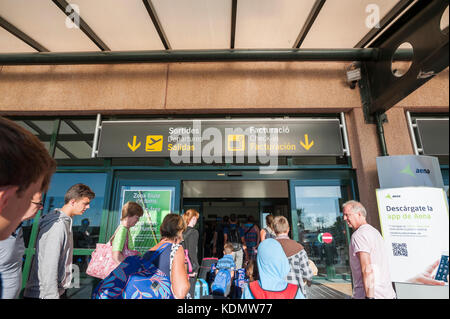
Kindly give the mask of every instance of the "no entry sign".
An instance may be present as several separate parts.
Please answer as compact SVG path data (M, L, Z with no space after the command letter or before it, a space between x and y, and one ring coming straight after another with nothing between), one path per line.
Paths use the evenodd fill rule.
M325 233L320 233L318 237L319 242L329 244L333 241L333 235L327 232Z

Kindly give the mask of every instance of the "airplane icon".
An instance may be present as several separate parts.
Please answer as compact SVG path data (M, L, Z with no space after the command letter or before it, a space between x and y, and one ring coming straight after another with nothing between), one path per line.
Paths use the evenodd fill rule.
M146 139L146 152L161 152L163 147L163 136L161 135L148 135Z
M162 140L160 139L162 138L155 140L157 139L151 138L150 137L151 142L149 143L147 142L150 146Z

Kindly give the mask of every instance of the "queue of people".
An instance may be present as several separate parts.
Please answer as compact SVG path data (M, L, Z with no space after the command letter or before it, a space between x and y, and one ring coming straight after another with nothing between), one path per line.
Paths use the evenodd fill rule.
M199 212L190 209L182 216L170 214L165 217L160 227L161 240L142 256L132 253L134 246L130 230L143 214L142 207L132 201L123 206L121 222L112 241L111 258L117 265L113 271L99 282L94 291L93 298L191 298L198 269L197 251L199 234L194 227L199 217ZM15 123L0 116L0 298L17 298L21 285L21 262L24 246L20 223L34 217L43 206L42 195L48 189L51 177L56 169L56 163L39 139ZM286 217L267 215L265 228L260 231L251 217L243 227L239 226L236 215L232 214L216 230L213 237L213 253L225 259L237 269L246 268L249 282L242 289L242 299L263 298L281 298L302 299L307 296L307 286L311 285L312 271L304 247L288 237L290 227ZM36 250L23 298L55 299L64 298L72 278L73 236L72 229L73 217L82 215L95 197L95 193L86 185L79 183L69 188L65 195L63 207L55 209L41 218L37 235ZM396 298L390 280L386 254L382 246L382 238L378 231L367 223L365 210L361 203L350 201L343 205L344 220L355 230L351 238L350 261L354 285L354 298ZM374 282L374 267L382 271L383 278Z

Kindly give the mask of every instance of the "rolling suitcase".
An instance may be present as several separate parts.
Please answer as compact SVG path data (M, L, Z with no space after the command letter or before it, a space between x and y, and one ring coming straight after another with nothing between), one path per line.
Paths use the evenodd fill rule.
M210 272L211 266L211 265L216 263L218 262L218 258L210 257L206 258L203 258L201 265L199 270L198 277L199 278L206 280L208 279L208 273Z
M233 288L232 299L240 299L242 295L243 289L248 282L248 279L246 275L246 271L244 268L240 268L242 269L238 269L235 273L235 276Z

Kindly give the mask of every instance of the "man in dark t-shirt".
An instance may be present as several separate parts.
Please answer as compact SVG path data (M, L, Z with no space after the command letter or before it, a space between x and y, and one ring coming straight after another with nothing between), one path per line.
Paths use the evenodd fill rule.
M224 239L224 228L228 226L229 221L229 217L228 216L224 216L222 220L222 223L218 223L214 232L213 243L213 255L219 259L223 257Z

